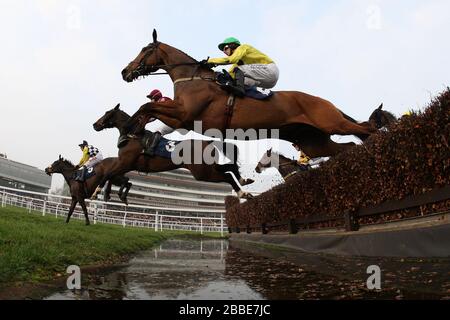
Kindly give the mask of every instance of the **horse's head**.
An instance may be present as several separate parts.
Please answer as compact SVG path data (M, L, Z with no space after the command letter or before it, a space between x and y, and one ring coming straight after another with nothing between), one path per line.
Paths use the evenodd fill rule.
M389 125L397 121L397 118L390 112L382 110L383 106L383 104L382 104L370 115L368 123L369 122L374 128L380 129Z
M266 151L266 152L260 160L256 167L255 166L255 171L259 174L263 172L264 170L273 166L272 159L272 148Z
M117 106L110 110L105 113L101 118L96 121L93 125L94 130L99 131L109 128L113 128L118 126L120 121L119 117L122 112L120 109L120 104L117 105Z
M126 68L122 70L122 76L124 81L131 82L142 76L145 76L157 71L157 70L161 68L158 67L163 64L162 56L159 49L160 42L158 42L157 38L157 34L156 30L153 30L153 42L144 47L138 55Z
M59 155L59 159L52 163L50 166L45 169L45 173L50 176L54 173L61 173L65 170L70 169L74 169L73 163L72 165L70 162L71 161L66 160Z

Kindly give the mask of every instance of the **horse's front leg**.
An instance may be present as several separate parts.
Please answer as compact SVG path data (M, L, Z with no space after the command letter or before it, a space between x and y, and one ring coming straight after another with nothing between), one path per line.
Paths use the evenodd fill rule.
M110 195L112 187L112 182L109 180L106 187L104 195L104 200L105 202L109 201L111 197Z
M128 119L127 126L129 132L137 133L141 132L145 129L145 125L150 122L151 119L154 118L158 119L163 122L170 127L175 129L182 128L187 119L192 117L187 116L184 106L173 101L167 101L169 102L157 103L150 103L141 107L138 112L135 113L129 121Z
M71 206L70 206L67 218L66 219L66 223L69 223L71 217L76 206L77 202L78 201L74 198L72 198Z
M89 225L90 225L89 216L88 218L88 213L86 205L83 198L82 200L81 198L80 203L80 204L84 213L86 222L85 221L86 226Z

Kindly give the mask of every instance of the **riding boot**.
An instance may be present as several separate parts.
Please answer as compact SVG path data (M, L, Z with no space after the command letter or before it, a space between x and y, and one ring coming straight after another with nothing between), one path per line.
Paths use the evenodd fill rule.
M236 68L235 71L235 92L236 96L240 96L241 97L245 96L246 91L245 88L245 79L244 72L238 68Z
M243 71L242 72L239 68L235 68L235 79L230 79L225 82L227 83L222 84L221 87L225 90L237 96L238 97L244 97L245 95L245 88L244 83L245 77Z
M161 133L157 131L157 132L154 133L153 138L151 145L147 148L147 150L146 154L150 156L154 156L156 147L157 147L161 138Z
M87 169L84 165L82 168L77 171L77 177L75 179L76 181L83 182L85 181L85 176L87 172Z

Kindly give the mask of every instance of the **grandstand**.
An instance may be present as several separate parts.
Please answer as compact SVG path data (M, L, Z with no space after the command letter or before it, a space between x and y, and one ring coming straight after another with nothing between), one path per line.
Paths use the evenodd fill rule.
M189 171L185 169L177 169L172 171L159 173L143 174L135 172L128 173L127 175L133 185L128 196L129 203L139 205L178 208L183 209L178 212L180 215L201 216L210 216L217 217L221 215L217 212L225 211L224 202L225 197L232 194L232 189L230 185L223 183L211 183L195 180ZM113 191L111 197L112 201L119 201L117 194L118 187L113 187ZM173 209L170 213L174 214Z
M37 168L8 159L5 154L0 154L0 186L43 193L47 193L51 186L51 177L47 176L44 171Z

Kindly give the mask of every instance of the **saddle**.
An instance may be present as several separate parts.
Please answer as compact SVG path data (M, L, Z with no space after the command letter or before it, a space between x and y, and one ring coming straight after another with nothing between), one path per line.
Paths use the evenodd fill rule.
M229 73L228 71L224 70L221 71L223 72L216 72L215 74L215 78L216 82L223 90L229 92L227 93L233 94L233 92L227 84L231 82L235 81ZM275 94L273 92L269 90L268 91L268 92L258 90L257 86L254 86L246 88L245 97L254 98L252 99L260 100L264 100L268 99Z
M234 106L236 97L236 95L233 91L227 84L230 82L235 81L227 71L223 69L222 72L216 72L215 75L216 82L222 89L230 94L227 100L225 111L225 128L229 127L233 113ZM269 98L275 94L271 91L267 92L269 93L264 93L260 91L255 86L251 86L253 87L246 88L245 97L247 97L259 100L265 100Z
M96 175L96 173L93 166L92 168L84 168L80 170L77 170L74 174L74 178L75 180L80 182L84 182L90 178Z
M138 139L142 145L143 149L142 154L150 156L158 156L170 159L172 151L174 150L179 141L173 141L166 139L162 137L159 140L158 144L152 149L153 141L158 138L153 132L146 130L142 136L126 135L120 136L117 144L118 148L124 147L130 139Z

